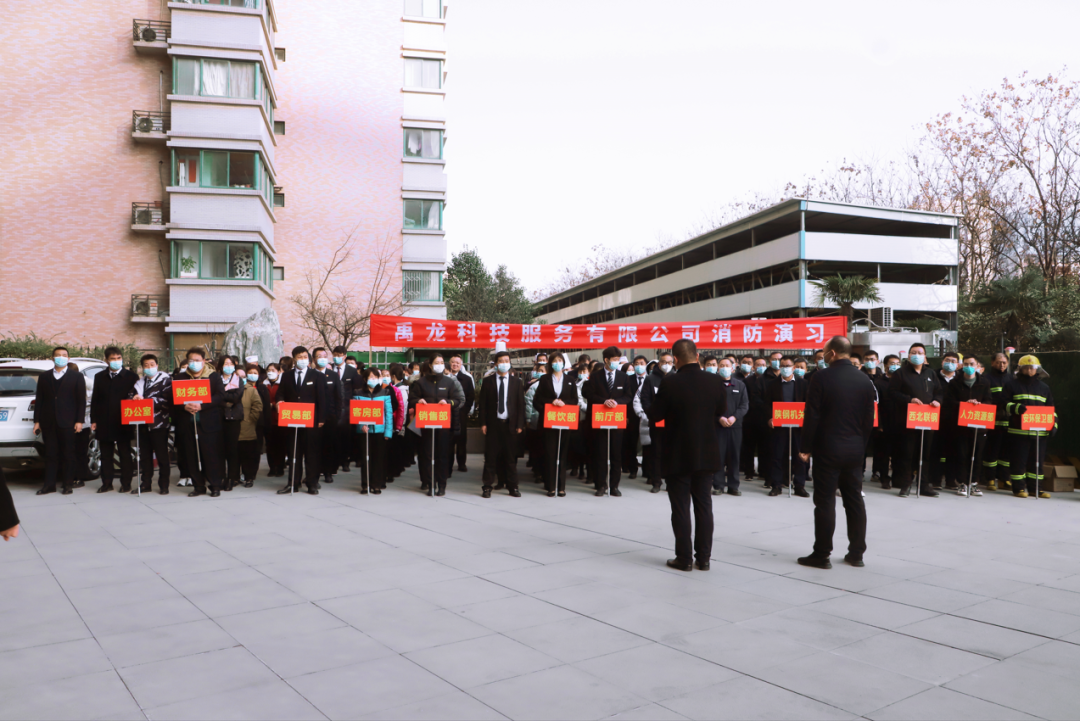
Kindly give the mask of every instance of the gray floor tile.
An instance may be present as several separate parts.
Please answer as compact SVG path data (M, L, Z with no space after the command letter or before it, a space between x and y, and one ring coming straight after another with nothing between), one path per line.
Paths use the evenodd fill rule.
M454 691L448 694L376 712L359 718L375 721L494 721L507 718L463 691Z
M0 613L0 652L59 643L92 637L92 633L83 620L69 603L63 602L56 603L50 602L47 607L36 606L32 617L26 611Z
M1051 641L1018 654L1010 659L1016 662L1043 670L1047 673L1069 679L1076 683L1080 683L1080 645L1055 641Z
M885 632L866 639L837 648L834 653L929 683L938 685L980 668L997 663L994 659L892 632Z
M960 591L975 593L992 598L1000 597L1028 588L1031 584L1026 583L985 573L973 573L958 569L950 569L918 577L919 582Z
M259 719L267 721L321 721L328 718L284 681L276 681L225 691L215 694L148 709L146 714L154 721L181 721L206 719L206 721Z
M522 593L535 593L589 582L589 579L573 574L556 565L526 568L489 574L484 576L487 580Z
M5 690L0 705L0 719L18 721L33 719L67 720L104 719L119 721L129 719L146 719L137 703L114 669L96 673L40 683L32 683Z
M592 614L595 619L655 641L668 644L675 643L686 635L721 626L728 623L722 619L693 611L668 603L654 601L651 602L607 610Z
M734 623L792 608L793 605L755 595L738 589L702 584L697 590L675 595L664 599L670 604L722 619Z
M997 659L1004 659L1031 648L1047 643L1046 638L1002 627L997 625L949 615L940 615L933 618L900 627L896 632Z
M463 606L516 596L517 592L483 579L474 577L466 577L417 586L413 586L408 589L411 594L443 608L451 609Z
M937 612L916 607L884 600L860 594L850 594L808 605L806 609L843 618L884 629L894 629L938 616Z
M904 580L888 585L866 590L866 595L943 613L950 613L985 601L987 597L913 581Z
M99 636L97 640L114 665L120 668L197 654L237 646L239 642L224 631L213 621L208 619L119 634Z
M71 602L80 613L92 614L105 609L117 609L128 605L182 598L181 594L162 578L116 584L110 584L70 590L67 593Z
M1054 638L1060 638L1076 631L1080 630L1080 616L1043 609L1033 609L1027 606L998 599L994 599L956 611L956 615L1029 633Z
M1016 710L1020 710L1045 719L1075 719L1080 705L1080 687L1074 681L1048 673L1040 668L1011 660L1007 660L949 682L946 688Z
M454 608L453 612L493 631L508 632L559 621L576 618L578 614L529 596L520 595L503 599Z
M944 688L933 688L871 713L868 717L874 721L939 721L940 719L980 721L1025 721L1037 718L1027 714Z
M754 719L768 720L783 718L830 721L856 718L845 711L748 676L741 676L731 680L664 701L662 705L690 719L739 721Z
M741 585L737 589L753 594L792 605L801 605L818 602L826 599L844 595L844 591L800 580L793 579L781 576L775 576L768 579Z
M832 653L821 653L814 656L788 662L762 671L758 676L763 680L857 715L864 715L930 688L930 684Z
M1043 586L1031 586L1024 589L1001 597L1001 600L1040 609L1080 616L1080 593Z
M389 656L395 653L362 632L350 627L343 627L304 633L284 634L247 641L245 647L277 674L286 679L301 675L364 662Z
M802 644L781 634L757 631L735 624L731 624L688 635L672 643L674 647L696 656L744 673L759 674L762 670L786 661L810 656L818 652L814 647Z
M346 622L312 603L299 604L225 616L215 620L219 625L240 642L245 644L279 636L300 635L347 626Z
M655 704L648 704L617 713L608 717L609 720L628 721L683 721L688 718L668 708Z
M284 606L296 605L307 600L274 581L266 578L238 587L228 588L224 590L195 594L186 594L188 600L209 617L214 618Z
M882 629L800 607L760 617L740 623L742 627L763 633L785 637L802 644L822 650L831 650L882 633Z
M457 687L465 689L561 665L562 662L503 635L489 635L483 637L449 644L406 654L409 659Z
M185 598L172 598L168 599L132 605L119 609L105 608L82 614L82 618L93 633L100 636L125 633L206 619L206 615Z
M724 682L741 675L736 672L713 663L662 645L654 643L594 658L573 665L616 686L655 702L682 695L697 689Z
M530 647L567 663L571 663L651 643L647 639L586 617L576 618L507 632L506 635Z
M306 675L290 679L289 683L307 700L328 717L333 719L354 718L362 714L374 714L409 703L415 703L448 694L455 690L453 686L401 656L391 656L386 658Z
M84 639L43 646L34 647L0 653L0 689L8 689L22 685L29 679L41 682L94 673L111 669L112 665L95 639Z
M591 615L648 601L650 598L617 586L600 582L591 582L537 592L532 595L536 598L577 613Z
M478 687L470 691L471 695L509 718L524 720L564 719L568 720L604 718L646 704L646 699L569 666L555 668Z
M128 687L143 708L151 708L216 694L221 692L277 681L278 677L244 648L231 648L201 654L129 667L119 671Z

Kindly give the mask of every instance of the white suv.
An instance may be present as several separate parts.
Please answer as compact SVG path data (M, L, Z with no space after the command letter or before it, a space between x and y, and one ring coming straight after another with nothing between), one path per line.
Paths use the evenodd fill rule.
M36 384L39 375L54 368L52 361L20 360L0 363L0 466L13 469L40 468L44 466L44 448L40 434L35 435L33 428L33 413L36 400ZM94 376L107 368L107 364L99 360L83 358L70 360L76 364L86 379L87 404L88 414ZM100 473L100 454L96 441L92 440L90 451L90 478L97 478Z

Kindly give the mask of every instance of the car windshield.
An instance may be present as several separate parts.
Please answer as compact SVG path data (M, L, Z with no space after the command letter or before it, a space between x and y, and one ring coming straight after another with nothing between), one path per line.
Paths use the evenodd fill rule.
M0 397L11 396L34 396L36 391L37 378L42 371L33 369L0 369Z

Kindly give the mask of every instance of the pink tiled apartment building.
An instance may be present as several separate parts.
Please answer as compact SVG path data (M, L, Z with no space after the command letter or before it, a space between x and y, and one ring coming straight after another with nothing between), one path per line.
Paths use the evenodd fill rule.
M279 314L286 346L311 339L299 323L294 297L305 294L309 278L321 278L335 251L351 236L352 255L335 282L359 297L368 292L378 265L389 265L394 277L388 291L405 303L403 313L445 318L441 288L447 253L442 222L446 199L444 86L446 3L441 0L206 0L112 0L106 2L10 0L0 30L6 60L0 75L6 101L0 109L0 240L0 332L95 345L117 340L148 349L177 351L221 337L231 325L268 306Z

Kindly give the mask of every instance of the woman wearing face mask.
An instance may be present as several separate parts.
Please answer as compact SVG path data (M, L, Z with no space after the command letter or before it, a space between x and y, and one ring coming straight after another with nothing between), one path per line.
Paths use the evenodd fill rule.
M420 405L435 404L461 407L464 403L464 393L457 381L444 374L446 364L442 354L434 354L420 367L420 376L410 384L408 406L411 417L415 418L416 407ZM452 432L444 429L424 429L419 440L419 465L422 492L430 492L433 488L436 496L445 495L446 483ZM431 472L434 458L434 478Z
M238 455L244 487L251 488L260 464L261 446L257 429L263 418L263 402L258 385L259 370L257 365L251 364L244 370L237 369L234 374L243 375L240 379L242 394L240 403L243 412L238 439Z
M407 436L415 438L415 434L405 432L408 387L404 381L404 366L398 363L392 363L389 368L390 381L389 388L394 394L397 402L394 406L393 434L388 444L387 453L387 463L386 480L388 484L405 471L406 465L411 465L412 461L407 459Z
M936 374L926 362L926 348L917 342L910 347L908 359L890 380L889 395L894 407L900 433L897 443L898 459L895 470L895 474L900 497L908 497L919 466L919 451L922 446L924 471L928 470L933 442L933 431L906 429L906 416L909 404L924 405L940 408L943 398L943 392ZM929 477L919 479L920 488L915 491L925 496L936 497L940 494L930 486Z
M223 431L224 459L226 466L226 471L223 490L227 492L240 484L241 471L239 457L239 438L242 422L245 416L242 401L245 385L244 373L237 371L239 363L235 356L223 356L217 361L224 389Z
M526 467L532 469L534 482L539 483L543 482L546 476L544 468L545 456L543 446L543 436L540 422L541 414L534 408L533 401L541 378L545 376L545 364L537 362L533 367L530 376L526 381L525 402L526 424L524 448L528 453Z
M266 379L262 386L266 391L264 415L266 424L266 450L268 465L267 477L285 477L286 453L292 450L288 447L283 429L278 426L278 394L281 384L281 366L276 363L271 363L266 370Z
M370 488L372 494L380 494L386 487L386 469L387 443L393 435L394 399L395 392L389 385L382 382L382 373L376 367L368 367L361 373L362 385L354 391L354 400L383 402L383 422L378 425L356 425L356 444L353 455L359 462L361 477L361 494L366 494Z
M575 385L578 399L579 411L579 416L582 420L579 424L578 429L569 432L569 450L568 461L570 465L569 475L583 481L588 476L588 448L586 442L585 429L588 425L585 414L587 409L587 402L581 392L581 388L588 381L590 374L590 366L586 363L580 361L573 371L567 374L568 379Z
M541 418L548 404L561 408L568 407L578 407L579 401L577 386L566 377L564 370L566 363L565 356L560 352L554 352L549 357L550 371L544 375L536 385L536 389L530 405ZM548 497L565 496L568 457L569 453L569 432L556 430L557 429L542 429L544 453L546 459L544 481ZM579 427L584 423L579 411ZM556 479L556 464L558 468L558 476Z
M964 358L960 374L945 386L941 423L942 446L953 454L957 475L956 494L967 497L969 484L972 496L981 496L982 492L978 489L977 482L981 474L982 454L987 432L959 426L959 403L970 403L984 407L992 405L990 384L976 371L977 359L971 355ZM974 442L974 474L972 474L972 452Z

